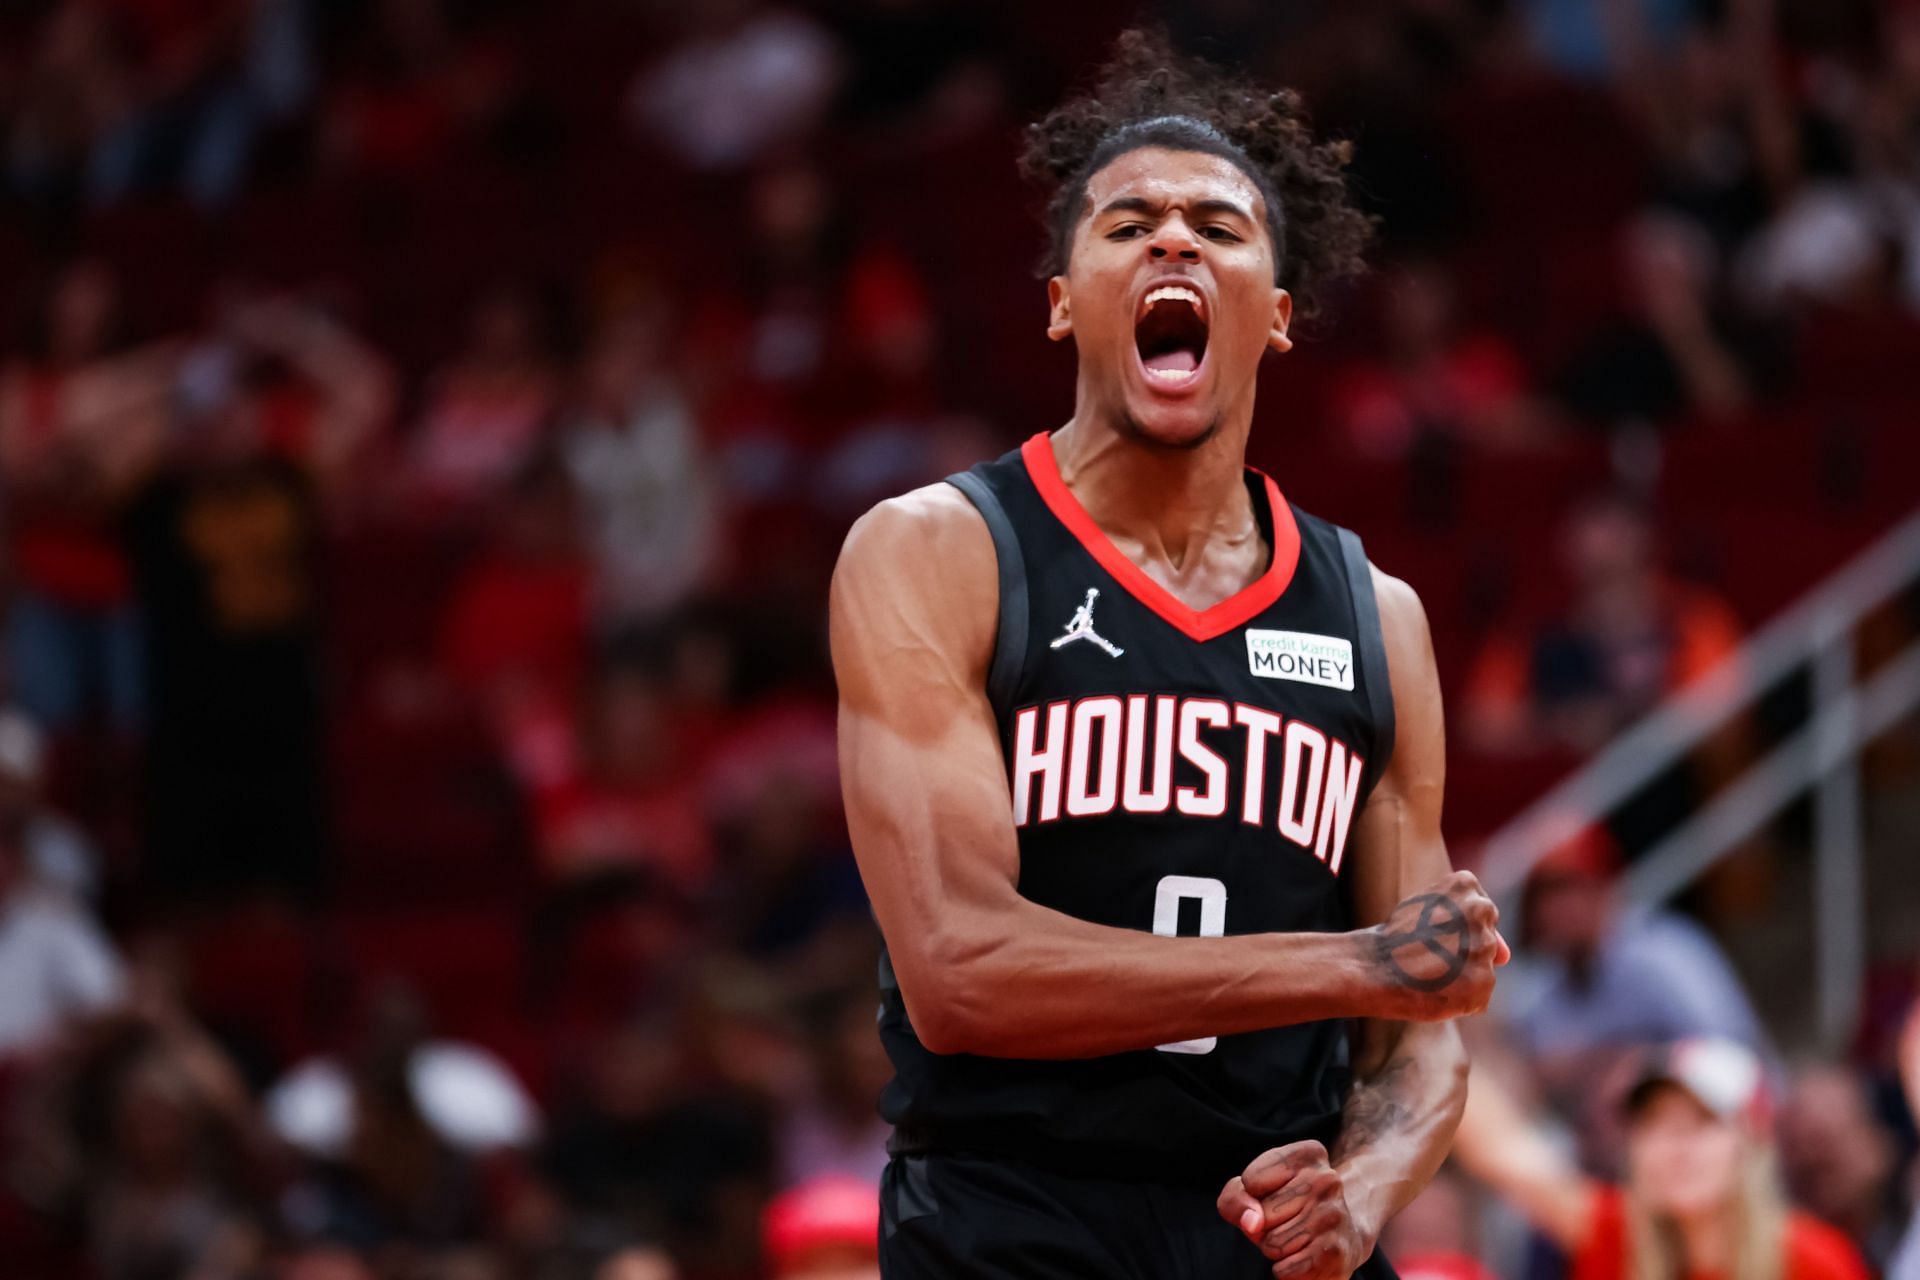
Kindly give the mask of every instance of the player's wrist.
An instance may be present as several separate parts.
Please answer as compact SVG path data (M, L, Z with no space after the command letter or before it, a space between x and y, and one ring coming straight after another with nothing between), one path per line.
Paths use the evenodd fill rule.
M1339 1174L1347 1207L1349 1230L1356 1244L1355 1261L1363 1261L1373 1253L1393 1209L1387 1203L1384 1189L1378 1187L1355 1162L1340 1160L1333 1164Z
M1351 1007L1346 1016L1397 1021L1409 1020L1411 1014L1406 989L1391 978L1389 968L1382 963L1385 929L1381 923L1349 931L1341 937L1346 944L1347 969L1351 974Z

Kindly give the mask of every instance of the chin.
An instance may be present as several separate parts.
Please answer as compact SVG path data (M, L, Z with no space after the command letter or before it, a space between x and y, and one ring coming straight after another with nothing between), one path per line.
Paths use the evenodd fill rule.
M1195 449L1207 443L1221 429L1222 415L1207 407L1190 404L1172 405L1129 405L1122 418L1123 429L1129 438L1151 447L1175 450Z

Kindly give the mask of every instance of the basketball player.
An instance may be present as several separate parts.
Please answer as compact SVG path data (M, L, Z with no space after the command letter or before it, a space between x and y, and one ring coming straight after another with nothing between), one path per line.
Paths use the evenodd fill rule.
M1000 459L878 506L848 535L830 602L846 804L854 846L886 941L880 1030L897 1072L881 1103L896 1132L882 1191L882 1271L890 1280L1392 1276L1373 1248L1385 1222L1420 1190L1444 1156L1463 1103L1466 1060L1450 1019L1483 1009L1506 953L1492 905L1469 873L1451 873L1439 826L1443 770L1440 699L1424 615L1411 589L1370 567L1355 537L1288 505L1273 480L1244 466L1261 357L1288 351L1295 301L1356 259L1368 225L1346 202L1341 151L1310 138L1292 95L1259 93L1132 33L1091 96L1058 109L1030 131L1027 169L1053 186L1048 336L1075 342L1079 365L1073 417Z

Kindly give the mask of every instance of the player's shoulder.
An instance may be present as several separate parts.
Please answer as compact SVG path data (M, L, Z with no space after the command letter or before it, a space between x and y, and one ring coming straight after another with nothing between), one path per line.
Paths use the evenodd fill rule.
M1383 626L1389 628L1410 626L1424 633L1426 622L1424 607L1415 589L1405 581L1384 570L1368 556L1367 562L1377 606ZM1332 521L1290 503L1289 508L1295 524L1305 533L1311 532L1328 543L1348 535L1349 531Z
M1377 605L1385 625L1390 618L1399 623L1425 629L1426 615L1423 603L1413 585L1368 561Z
M993 564L992 540L984 519L968 498L953 485L940 481L879 502L854 522L842 546L838 573L867 571L892 565L916 565L923 570L937 566L945 570L961 569L984 556L987 567Z
M1368 560L1383 646L1386 652L1397 705L1406 707L1409 699L1428 702L1437 697L1438 680L1427 613L1415 587Z
M998 585L993 540L984 519L964 494L951 485L940 481L882 501L856 520L844 541L834 575L835 597L864 588L880 589L899 603L923 598L942 613L996 602Z
M958 490L942 481L883 501L859 518L848 533L834 571L829 602L829 625L836 666L846 658L888 664L878 656L911 650L943 653L970 670L984 671L998 617L999 588L995 550L983 517Z

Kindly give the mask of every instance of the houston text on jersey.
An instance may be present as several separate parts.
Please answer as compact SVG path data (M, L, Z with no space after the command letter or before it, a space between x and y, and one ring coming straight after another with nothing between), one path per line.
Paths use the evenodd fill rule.
M1231 778L1239 777L1237 818L1248 825L1273 824L1284 838L1309 851L1338 875L1365 763L1346 743L1300 719L1288 720L1266 708L1214 698L1157 694L1105 694L1021 708L1016 712L1011 776L1015 826L1113 814L1178 814L1196 818L1221 818L1229 815Z

